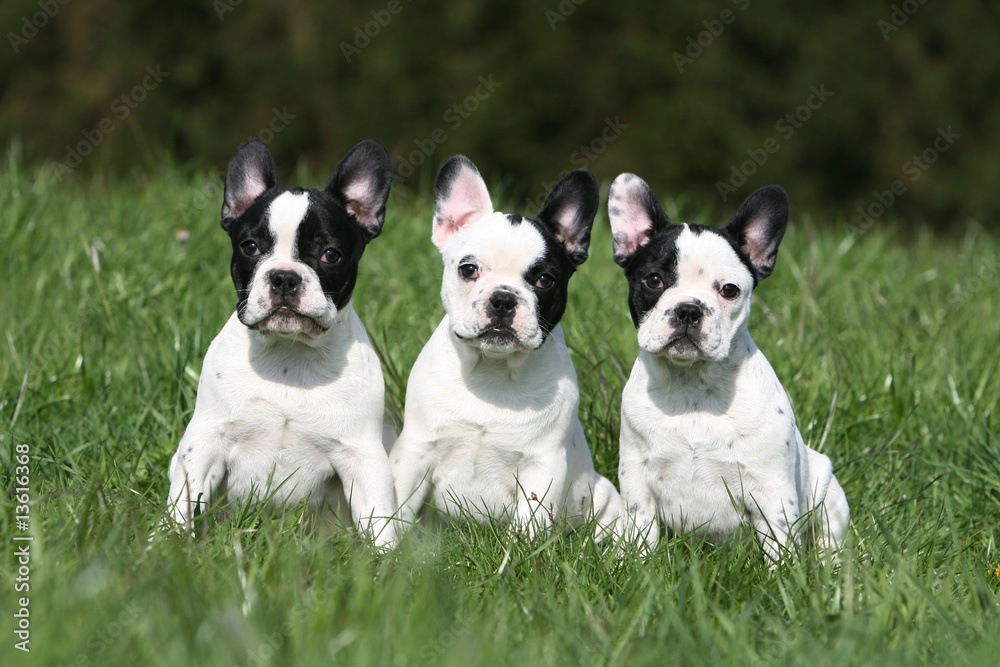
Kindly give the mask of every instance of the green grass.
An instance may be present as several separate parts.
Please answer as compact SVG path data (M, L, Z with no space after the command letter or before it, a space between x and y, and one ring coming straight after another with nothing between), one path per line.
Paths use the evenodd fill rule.
M774 664L992 664L1000 651L997 572L1000 504L1000 442L990 420L1000 398L1000 300L995 297L1000 239L973 224L955 236L937 238L903 224L881 224L852 241L841 226L795 211L774 273L756 293L751 330L790 392L806 441L831 456L854 513L849 540L839 566L823 566L809 555L770 573L755 545L708 546L678 537L662 542L651 558L618 563L579 534L512 545L508 568L496 575L506 548L499 527L458 524L415 529L393 555L379 556L353 534L319 535L303 529L295 512L278 517L237 516L194 540L171 538L147 547L147 535L164 507L167 465L194 406L197 375L207 346L235 306L228 271L229 240L218 225L219 198L207 176L178 169L106 183L50 185L13 160L0 171L0 261L8 273L0 295L0 464L4 491L11 491L15 447L24 442L31 450L30 594L15 593L14 497L8 492L0 503L0 617L0 665L321 665ZM392 199L384 233L367 251L354 303L386 362L388 414L398 421L408 369L441 316L439 256L429 241L430 203ZM638 348L626 308L624 279L612 261L605 213L600 214L589 260L574 279L564 327L580 373L582 418L600 472L616 481L619 395ZM13 615L21 595L30 595L31 653L14 650ZM697 208L666 202L674 219L704 221ZM190 242L175 241L175 229L190 230ZM296 180L305 186L326 181L319 176Z

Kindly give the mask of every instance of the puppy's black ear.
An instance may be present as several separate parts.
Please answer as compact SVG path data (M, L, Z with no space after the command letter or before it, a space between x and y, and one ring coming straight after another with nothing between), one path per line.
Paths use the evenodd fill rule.
M367 242L378 236L384 223L386 204L392 181L392 164L388 153L382 144L377 141L369 139L359 143L347 154L336 168L326 187L326 191L344 205L345 209L360 223Z
M634 174L624 173L617 177L610 188L608 201L609 219L613 234L614 262L624 267L640 248L648 243L652 236L666 228L670 223L668 216L664 213L660 204L644 180Z
M242 145L230 160L227 168L221 225L228 232L233 221L244 213L261 194L276 186L278 181L274 162L265 144L258 140L253 140Z
M789 200L785 191L779 186L771 185L759 189L750 195L742 204L726 228L741 250L748 258L753 268L755 283L769 276L774 269L778 248L786 229L789 213Z
M572 263L577 267L587 259L593 222L599 205L599 191L596 179L589 170L580 169L572 172L560 181L547 197L536 218L550 227L557 239L566 249Z
M432 232L432 241L438 249L443 249L456 234L476 221L493 212L493 208L488 190L477 168L466 156L454 155L444 162L440 168L436 177L434 189L434 212Z

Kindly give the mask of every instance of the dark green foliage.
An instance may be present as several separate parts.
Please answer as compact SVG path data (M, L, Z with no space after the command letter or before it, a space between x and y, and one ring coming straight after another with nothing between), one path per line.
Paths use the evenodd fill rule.
M337 3L301 0L281 4L233 0L49 2L59 11L49 20L40 8L47 0L12 0L0 10L7 43L0 51L0 143L19 138L30 161L78 162L76 175L153 166L165 159L194 160L219 171L239 143L254 135L268 140L284 176L304 160L314 169L329 170L351 145L369 136L387 145L408 188L425 192L437 166L452 153L467 153L488 172L512 177L511 199L537 203L562 171L588 166L606 183L623 170L639 173L657 189L687 194L719 211L729 212L757 186L778 181L792 193L792 207L857 220L859 206L880 218L918 219L940 229L972 217L990 223L1000 212L1000 50L998 5L980 0L780 3L769 0L613 3L554 0L538 3L421 2ZM960 136L925 169L914 163L948 127ZM168 75L139 102L124 100L158 64ZM886 205L894 180L906 190ZM719 182L733 186L723 202Z

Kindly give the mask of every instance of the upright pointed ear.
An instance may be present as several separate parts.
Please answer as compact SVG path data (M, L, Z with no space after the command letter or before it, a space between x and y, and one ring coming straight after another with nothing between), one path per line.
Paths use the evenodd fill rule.
M759 189L750 195L742 204L726 228L749 259L752 266L756 283L768 277L774 269L778 248L786 229L789 212L789 201L786 193L780 186L770 185Z
M614 181L610 189L608 202L610 223L613 235L614 262L624 267L640 248L648 243L652 236L672 223L645 181L636 175L629 173L622 173Z
M265 144L257 139L241 145L228 164L225 182L224 201L221 216L221 225L228 232L233 221L244 213L261 194L276 186L278 181L274 162Z
M570 259L575 266L579 266L587 259L593 222L599 206L599 191L596 179L589 170L580 169L572 172L560 181L547 197L536 218L550 227L557 239L566 249Z
M455 155L448 159L439 169L434 186L434 213L432 233L432 241L437 248L443 249L456 233L494 211L486 185L474 164L467 158L461 155Z
M326 187L326 191L343 204L346 210L360 223L367 243L378 236L384 223L386 204L392 181L392 164L388 153L382 144L377 141L369 139L361 142L351 149L336 168Z

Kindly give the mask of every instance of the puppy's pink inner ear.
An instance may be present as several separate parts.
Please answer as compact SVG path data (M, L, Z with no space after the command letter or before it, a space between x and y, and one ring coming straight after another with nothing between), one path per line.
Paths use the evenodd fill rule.
M376 198L370 182L362 178L347 185L342 192L343 199L346 210L365 226L371 226L377 224L377 211L371 209Z
M240 187L226 199L225 204L224 217L231 218L236 218L242 215L253 203L257 198L267 190L267 186L263 179L248 174L243 180Z
M452 185L452 189L448 199L440 209L435 212L432 234L432 242L439 247L447 243L454 235L480 218L492 211L492 206L485 188L474 174L469 177L461 177Z
M616 257L629 257L650 240L653 223L649 216L643 192L630 188L625 191L613 202L610 212L611 223L613 234L614 252Z

